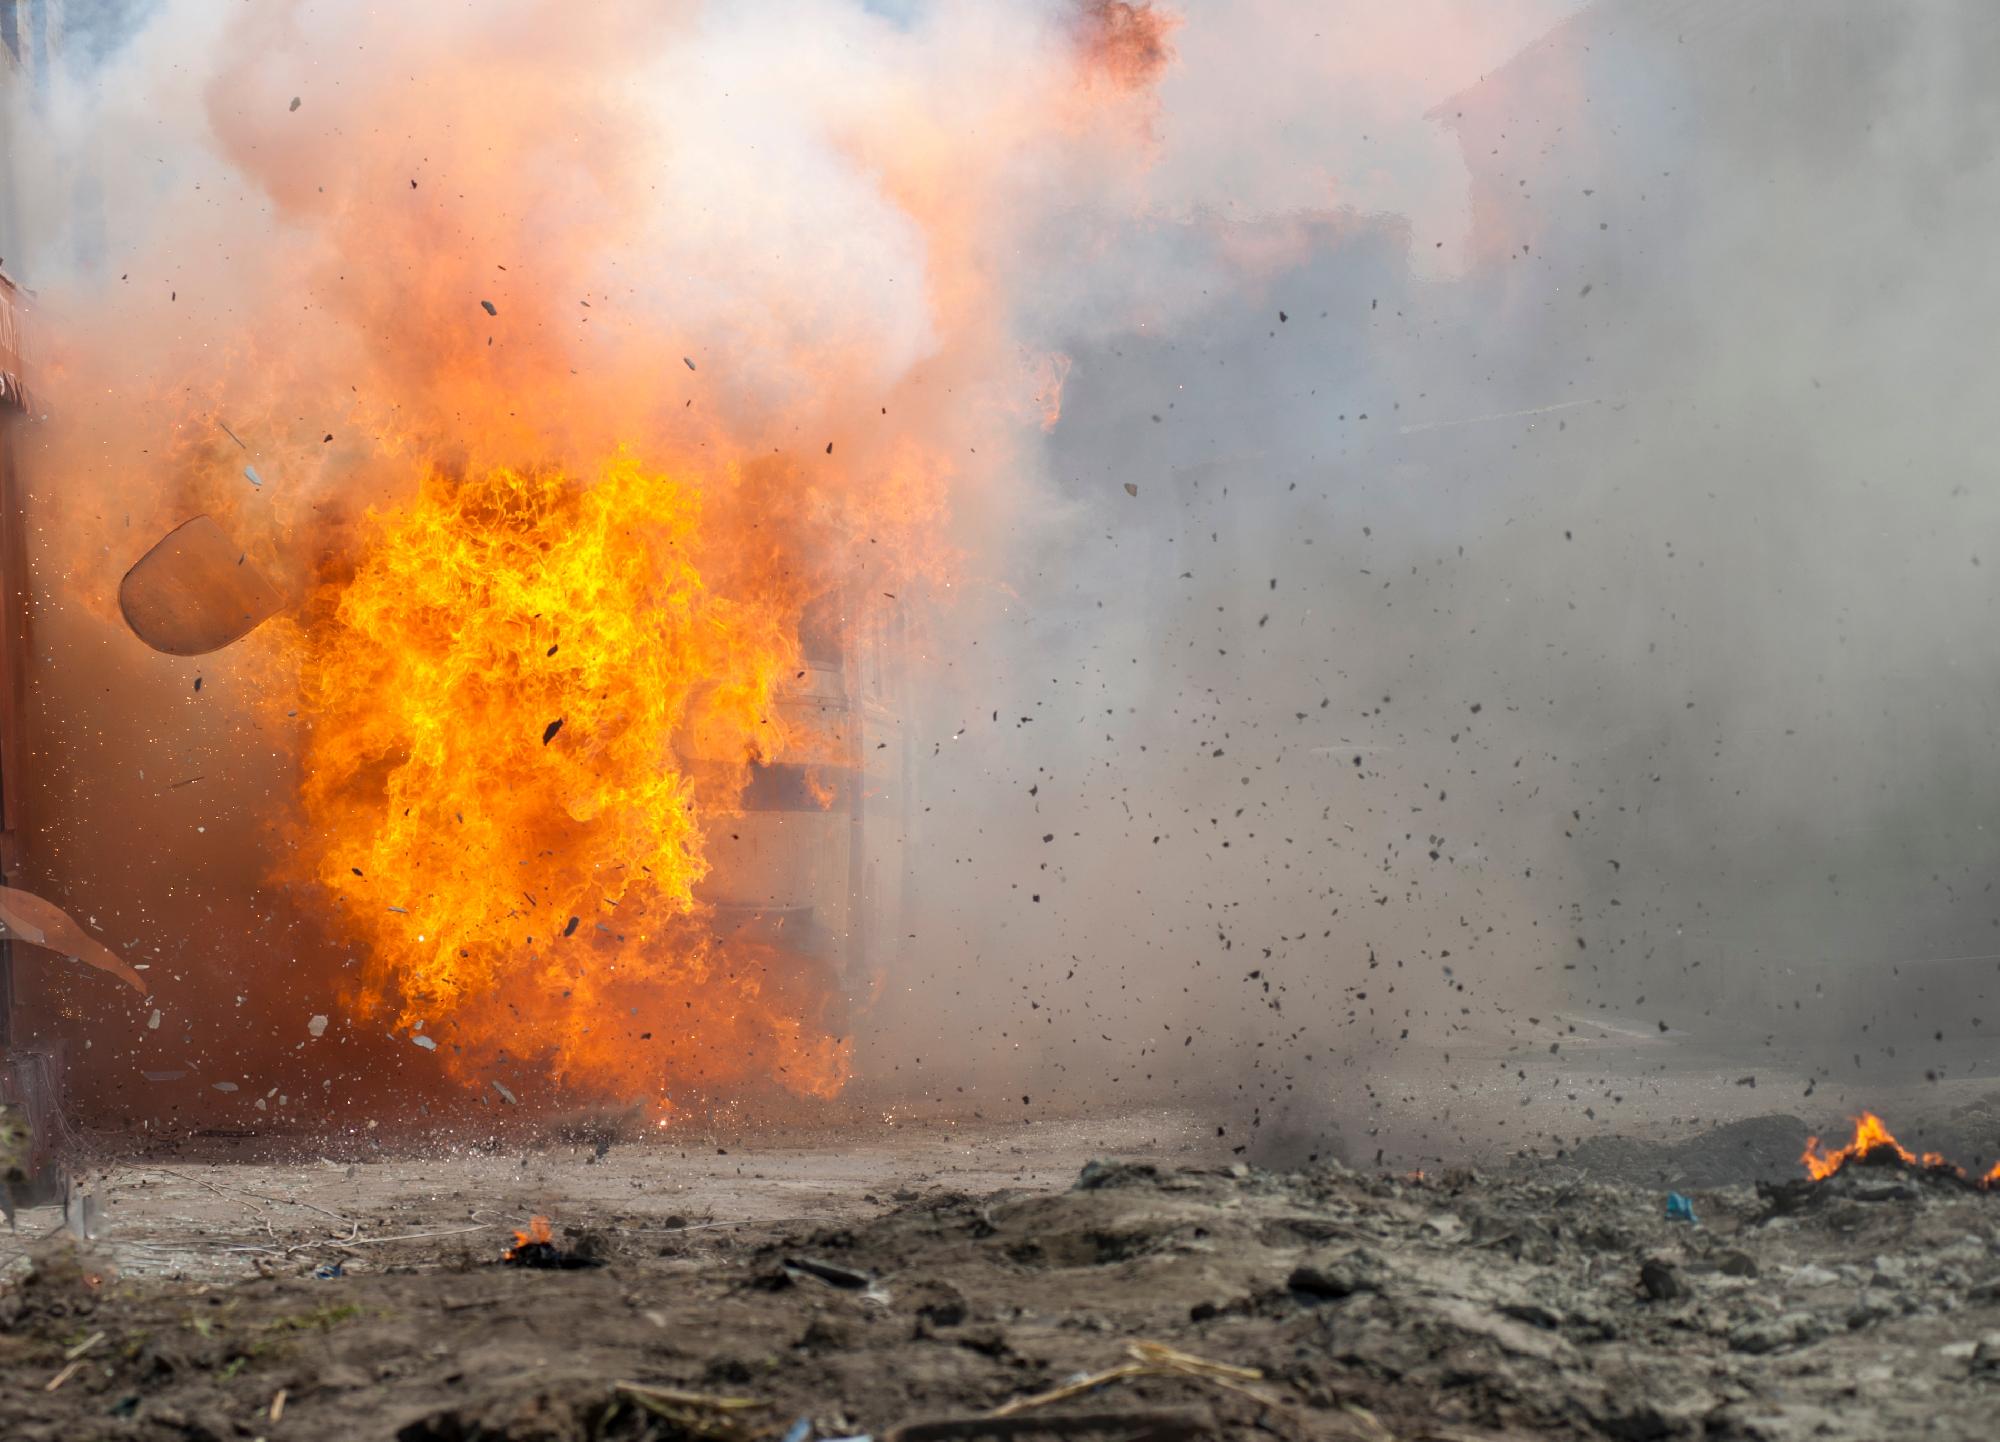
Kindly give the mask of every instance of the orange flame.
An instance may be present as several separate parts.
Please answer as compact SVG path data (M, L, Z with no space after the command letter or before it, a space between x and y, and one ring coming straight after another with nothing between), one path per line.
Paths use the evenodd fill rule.
M702 924L695 889L705 874L703 815L734 805L752 762L782 755L789 741L772 690L797 664L801 595L769 577L722 595L699 566L719 544L703 527L703 495L686 480L618 455L587 484L556 471L429 475L412 502L373 517L363 557L351 575L324 581L295 633L305 710L314 722L302 759L300 854L348 929L368 942L353 1004L419 1036L457 1074L472 1079L502 1059L540 1064L607 1094L664 1098L666 1086L772 1078L794 1092L830 1096L847 1079L849 1047L813 1024L814 999L788 994L783 958L720 947Z
M1905 1165L1927 1169L1948 1170L1960 1176L1965 1175L1963 1169L1949 1163L1941 1153L1929 1152L1920 1155L1912 1153L1901 1145L1878 1116L1865 1110L1855 1121L1854 1137L1846 1145L1830 1151L1822 1150L1818 1136L1809 1136L1801 1161L1812 1180L1824 1180L1838 1171L1851 1159L1862 1159L1879 1150L1891 1150ZM1999 1163L1981 1184L1991 1183L2000 1173Z
M538 1244L553 1245L553 1235L549 1219L542 1215L536 1215L531 1218L527 1231L515 1230L513 1246L506 1255L510 1257L527 1247Z

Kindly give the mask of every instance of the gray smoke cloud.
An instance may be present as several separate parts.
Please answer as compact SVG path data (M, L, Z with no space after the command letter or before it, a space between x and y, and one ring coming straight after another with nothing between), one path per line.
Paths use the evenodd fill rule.
M958 661L980 678L933 727L972 726L932 779L961 879L944 905L993 1001L982 1039L1038 1058L1069 1088L1238 1097L1242 1135L1273 1119L1307 1142L1368 1116L1372 1085L1439 1076L1536 1097L1533 1138L1569 1139L1632 1119L1574 1082L1603 1063L1549 1052L1580 1034L1660 1042L1726 1067L1866 1086L1978 1068L2000 952L1988 799L1995 697L1982 660L1992 623L1983 401L1996 376L1983 336L1997 293L1981 262L1999 203L1985 85L2000 29L1983 7L1600 5L1586 8L1483 80L1432 98L1429 120L1453 141L1466 230L1419 210L1259 217L1239 229L1291 241L1268 272L1179 295L1185 314L1080 342L1047 465L1073 512L1025 570L1019 605ZM1212 254L1239 240L1234 219L1201 213L1154 239L1163 253ZM965 1029L941 1002L940 1035Z

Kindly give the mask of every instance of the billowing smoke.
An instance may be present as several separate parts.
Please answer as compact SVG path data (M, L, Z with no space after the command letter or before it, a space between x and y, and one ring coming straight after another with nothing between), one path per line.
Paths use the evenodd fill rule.
M1232 1147L1286 1130L1311 1148L1394 1114L1412 1151L1457 1145L1467 1107L1504 1105L1515 1140L1574 1137L1622 1120L1604 1049L1672 1048L1794 1079L1960 1067L1996 946L1978 768L1991 752L1978 428L1992 287L1978 264L1998 199L1982 73L2000 38L1980 7L1438 3L1422 5L801 5L685 11L513 4L371 22L294 7L161 6L54 81L16 125L26 225L10 266L39 289L58 404L28 438L37 575L33 861L51 890L150 963L177 1060L245 1088L324 1080L294 1049L353 983L284 860L301 744L277 641L182 664L140 650L109 604L119 573L176 519L213 511L301 602L357 563L369 509L407 502L427 466L585 465L621 446L693 472L732 529L771 539L758 564L890 597L911 661L897 728L909 808L900 897L853 1002L858 1085L1021 1113L1101 1097L1225 1101ZM110 1016L66 978L54 996L117 1061L94 1073L136 1115L130 1056L150 1010Z
M962 717L997 734L947 794L986 822L958 851L973 977L1005 978L1012 1003L979 1019L994 1055L1030 1051L1077 1090L1236 1097L1231 1145L1392 1144L1405 1155L1567 1142L1649 1119L1647 1073L1700 1067L1746 1083L1701 1106L1836 1106L1981 1067L2000 957L1984 784L1994 703L1977 661L1991 619L1977 421L1993 365L1974 342L1996 296L1976 261L1999 201L1981 73L2000 41L1984 10L1603 5L1585 8L1493 73L1437 88L1423 104L1452 161L1400 156L1388 212L1187 213L1160 252L1257 258L1227 282L1174 289L1179 315L1079 342L1048 469L1076 509L1031 568ZM1163 93L1168 137L1205 35L1193 20ZM1359 132L1318 125L1319 152L1352 164ZM964 1025L943 1007L941 1054Z

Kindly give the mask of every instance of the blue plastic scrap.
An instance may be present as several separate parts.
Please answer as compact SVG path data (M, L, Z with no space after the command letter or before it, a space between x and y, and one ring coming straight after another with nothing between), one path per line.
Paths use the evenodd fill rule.
M783 1435L782 1442L809 1442L813 1431L813 1425L810 1417L800 1417Z
M324 1280L338 1279L344 1277L344 1268L342 1263L323 1263L317 1267L312 1274L315 1279Z
M1698 1224L1691 1199L1677 1192L1670 1192L1667 1197L1666 1216L1669 1221L1682 1221L1692 1224Z

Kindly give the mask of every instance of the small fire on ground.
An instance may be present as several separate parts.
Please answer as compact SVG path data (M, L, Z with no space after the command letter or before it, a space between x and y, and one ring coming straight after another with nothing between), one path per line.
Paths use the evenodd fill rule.
M1975 1181L1964 1168L1948 1161L1941 1153L1914 1154L1899 1143L1878 1115L1865 1111L1854 1120L1854 1137L1845 1145L1829 1150L1822 1148L1818 1136L1809 1136L1801 1161L1813 1181L1827 1180L1852 1161L1864 1165L1896 1165L1943 1173L1971 1182L1983 1189L2000 1189L2000 1161Z
M541 1214L531 1217L527 1231L515 1230L514 1245L502 1254L501 1261L506 1265L539 1270L573 1270L599 1267L604 1263L601 1245L587 1233L579 1237L573 1230L570 1235L578 1238L576 1246L566 1247L556 1241L549 1219Z
M507 1260L513 1261L530 1246L554 1246L554 1241L550 1223L546 1216L536 1215L531 1218L527 1231L518 1230L514 1231L514 1246L505 1254Z

